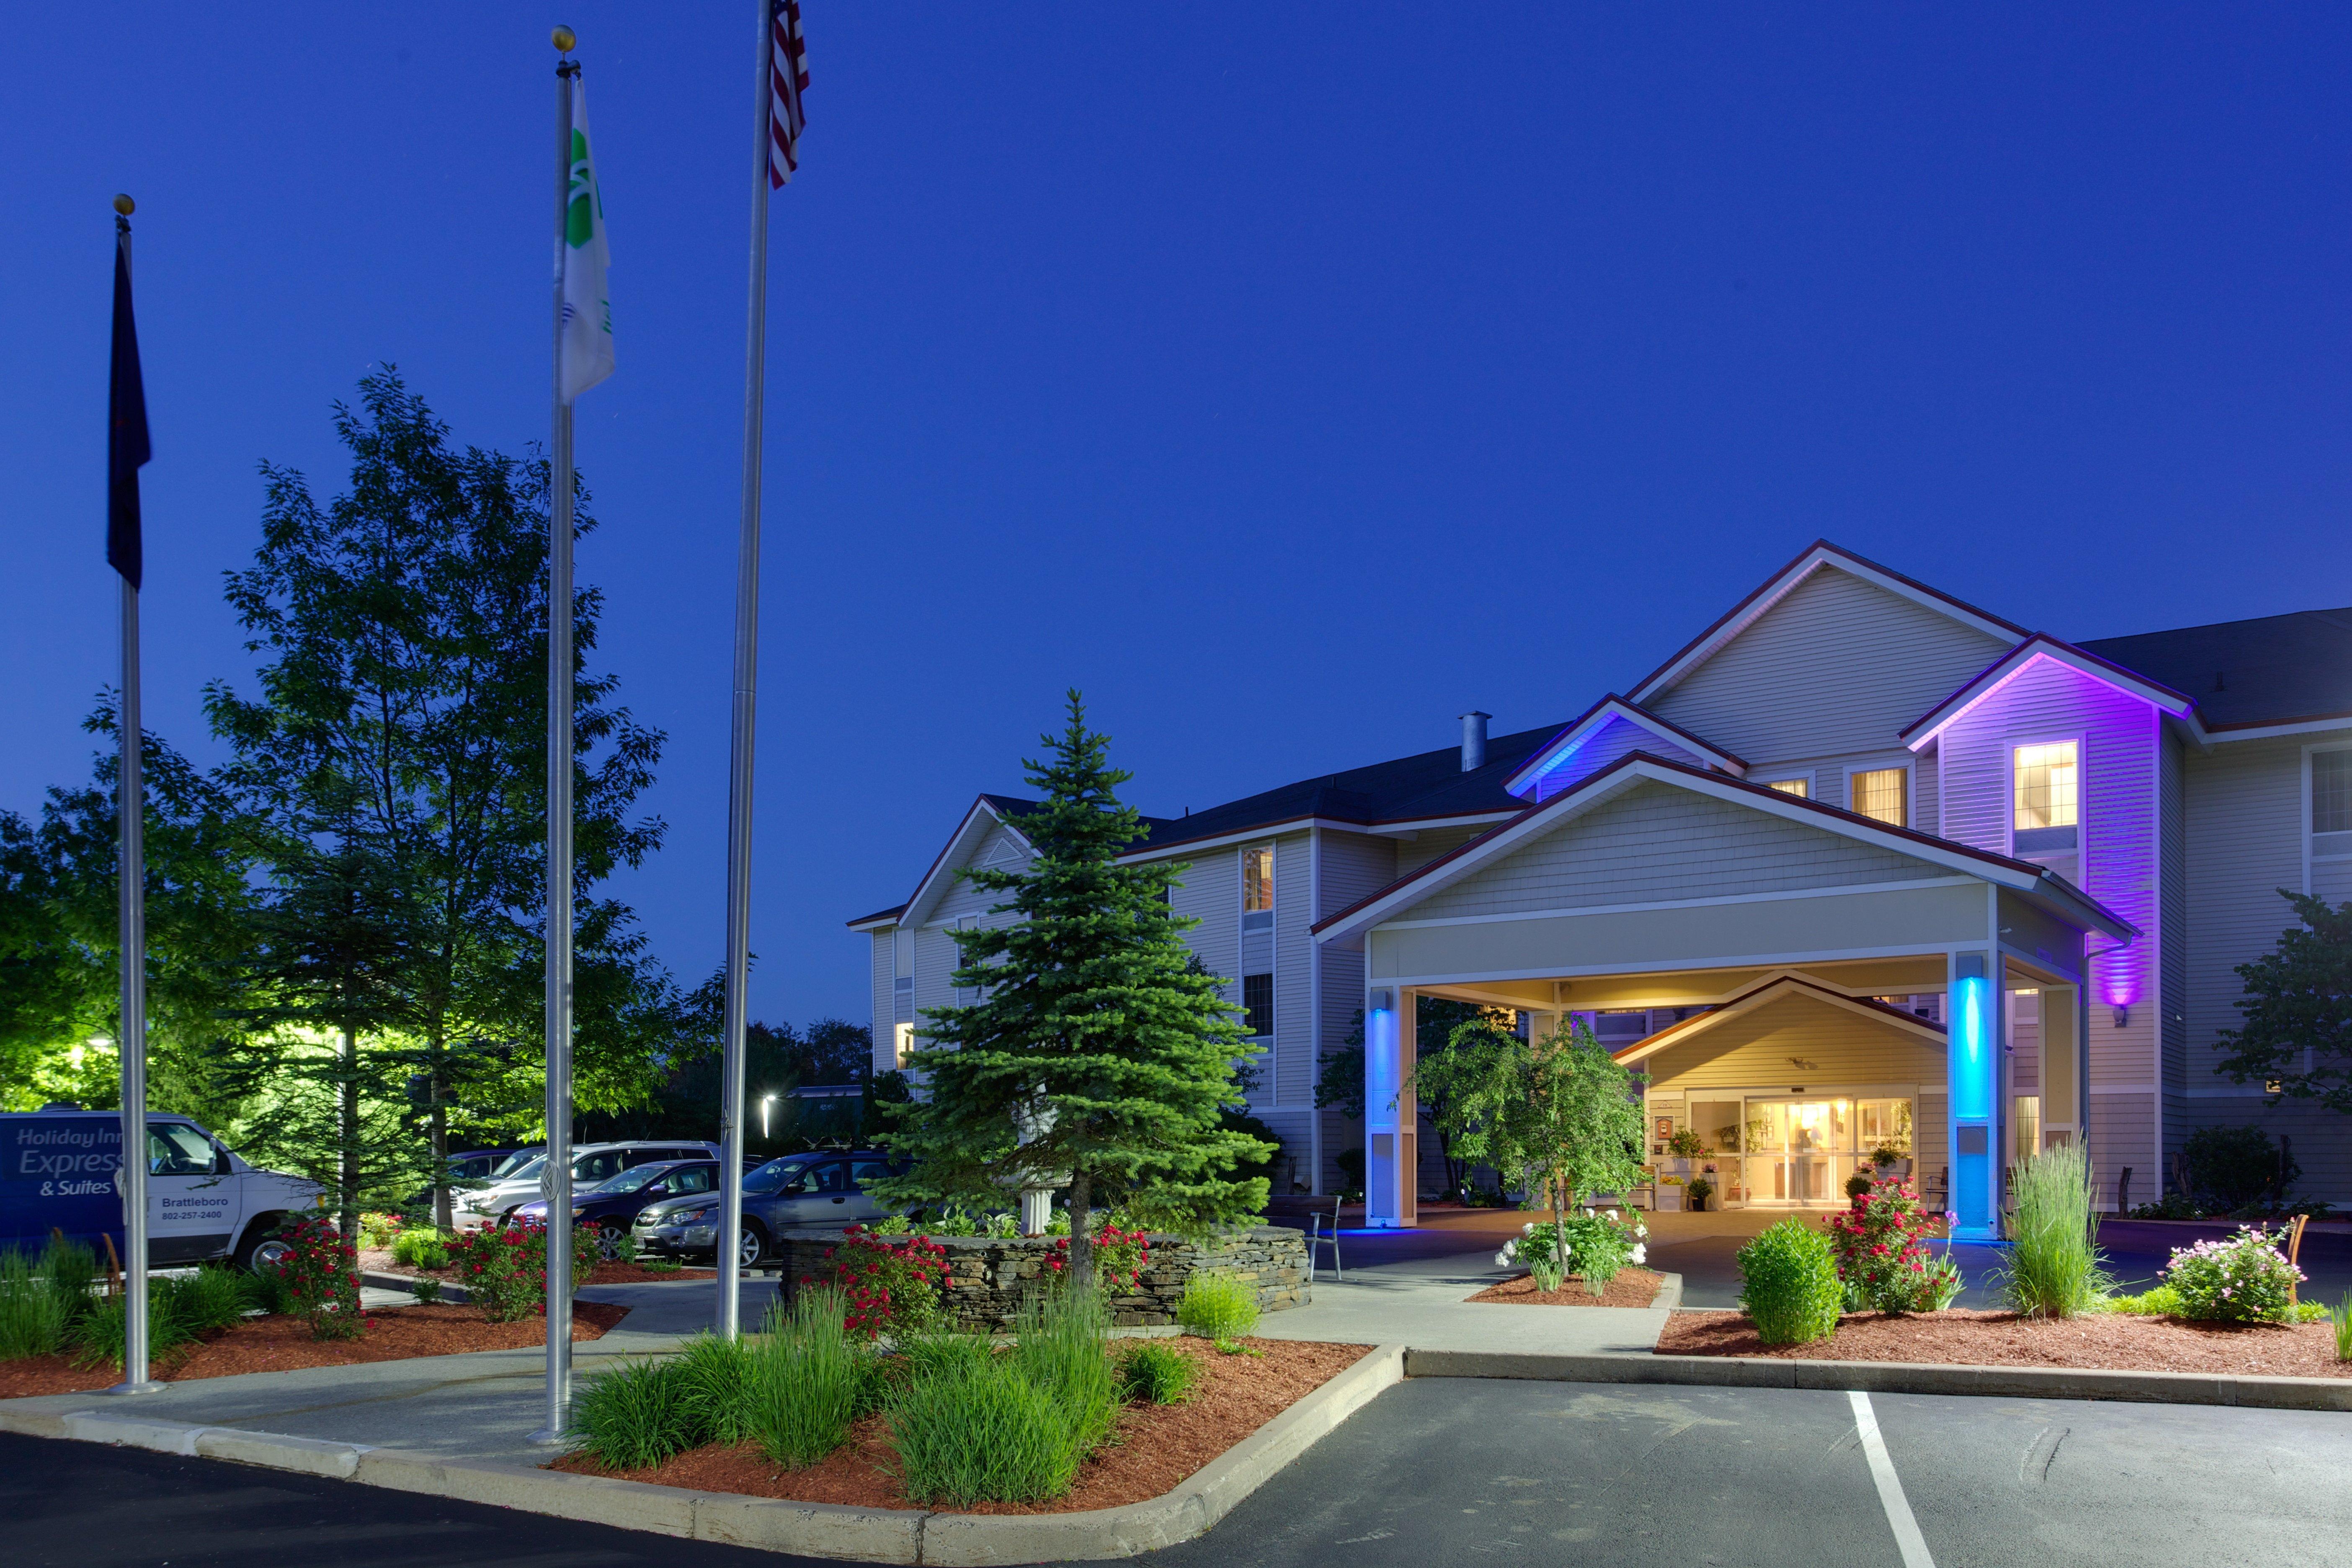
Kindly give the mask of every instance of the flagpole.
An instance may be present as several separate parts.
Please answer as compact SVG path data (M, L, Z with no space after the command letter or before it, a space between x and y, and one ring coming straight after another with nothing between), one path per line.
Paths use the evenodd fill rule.
M719 1336L729 1340L740 1335L740 1242L742 1204L745 1068L761 538L765 292L774 16L771 0L754 0L757 21L753 173L747 331L743 462L731 714L726 968L721 1119L721 1210L716 1236Z
M156 1393L164 1385L151 1379L148 1277L148 1163L145 1157L146 1088L145 927L143 889L143 816L139 590L127 576L120 578L121 684L118 782L120 1020L117 1043L120 1066L121 1132L121 1191L125 1224L125 1309L124 1381L107 1390L112 1394ZM131 265L131 197L118 195L115 200L118 243L126 277Z
M572 83L581 68L566 57L557 65L553 258L553 345L550 513L547 894L545 966L545 1152L541 1185L546 1200L545 1299L547 1424L530 1440L549 1444L562 1442L569 1422L572 1362L572 1200L569 1164L572 1108L573 481L572 407L564 396L562 355L565 231L572 157ZM576 41L570 28L557 27L551 41L566 56Z

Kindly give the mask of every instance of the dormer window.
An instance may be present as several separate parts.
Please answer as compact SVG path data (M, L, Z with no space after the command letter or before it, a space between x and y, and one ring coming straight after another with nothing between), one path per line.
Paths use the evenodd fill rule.
M1856 814L1897 827L1907 827L1908 769L1895 767L1854 772L1850 776L1850 809Z
M2012 808L2011 853L2039 862L2072 879L2079 880L2080 787L2079 742L2071 740L2019 745L2012 752Z
M1245 931L1271 929L1273 923L1275 853L1272 845L1244 850L1242 855L1243 873L1243 903L1242 928Z

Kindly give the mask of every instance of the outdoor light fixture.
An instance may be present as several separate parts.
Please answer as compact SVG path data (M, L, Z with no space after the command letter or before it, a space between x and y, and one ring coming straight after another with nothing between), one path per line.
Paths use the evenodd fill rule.
M770 1137L770 1106L780 1097L773 1093L763 1094L761 1100L763 1141Z
M1952 1176L1950 1196L1955 1235L1987 1240L1997 1234L1993 1120L1997 1089L1997 1065L1992 1047L1994 1002L1986 954L1964 952L1953 955L1950 987L1951 1015L1948 1065Z
M2128 1026L2130 1012L2128 1005L2116 1005L2112 1010L2114 1026L2119 1029Z

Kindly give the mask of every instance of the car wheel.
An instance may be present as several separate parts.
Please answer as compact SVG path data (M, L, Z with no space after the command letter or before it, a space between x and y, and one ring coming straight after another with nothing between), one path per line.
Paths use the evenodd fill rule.
M763 1231L755 1224L746 1223L741 1229L738 1251L739 1268L746 1269L757 1267L766 1256L767 1240Z
M249 1229L231 1259L236 1267L248 1273L257 1273L264 1268L274 1269L281 1268L292 1252L290 1245L276 1234L275 1222L257 1221Z
M618 1259L622 1249L622 1244L627 1235L626 1228L617 1223L604 1222L594 1226L594 1232L599 1258L607 1261Z

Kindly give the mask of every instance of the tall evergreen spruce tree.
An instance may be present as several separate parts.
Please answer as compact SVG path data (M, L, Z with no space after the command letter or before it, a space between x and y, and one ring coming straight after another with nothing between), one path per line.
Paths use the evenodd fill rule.
M1019 1187L1067 1184L1073 1282L1092 1284L1091 1212L1117 1205L1150 1224L1195 1231L1261 1211L1267 1194L1265 1179L1232 1180L1234 1166L1271 1156L1263 1141L1220 1127L1220 1108L1241 1100L1234 1063L1248 1051L1217 978L1192 965L1181 932L1194 923L1171 910L1166 892L1186 868L1163 862L1122 866L1117 858L1142 834L1141 817L1115 795L1131 775L1107 765L1108 738L1087 729L1081 696L1072 690L1065 731L1043 737L1049 759L1023 764L1045 803L1019 823L1036 857L1020 870L976 869L962 873L976 887L1005 897L991 912L1013 916L1008 923L953 932L961 959L953 984L980 995L972 1005L930 1010L908 1064L918 1097L889 1110L896 1124L884 1145L914 1162L909 1175L877 1188L887 1204L951 1201L994 1207Z

